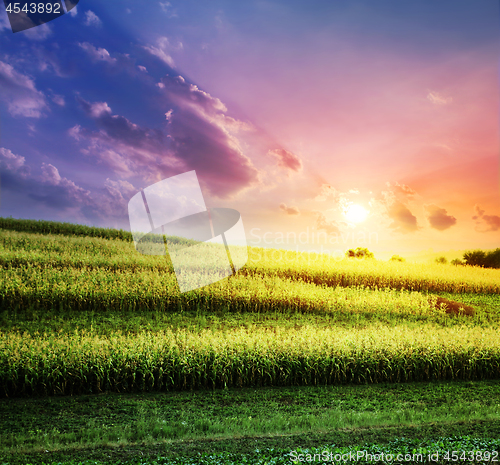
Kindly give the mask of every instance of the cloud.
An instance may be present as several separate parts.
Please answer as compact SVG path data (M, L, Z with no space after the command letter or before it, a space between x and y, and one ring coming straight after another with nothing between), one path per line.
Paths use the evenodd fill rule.
M446 210L437 206L432 204L433 205L426 205L425 208L428 213L427 218L432 228L442 231L448 229L457 223L456 218L450 215L448 215Z
M139 65L138 68L139 70L146 73L148 72L146 68L146 67Z
M82 43L78 43L79 47L83 49L93 61L102 61L106 62L110 64L114 64L118 61L116 58L112 58L110 54L106 49L102 48L98 48L87 42Z
M39 182L34 182L29 195L32 198L40 201L54 208L62 208L77 207L92 203L90 192L78 186L72 181L61 176L57 168L50 164L43 163L41 169L42 173L39 177Z
M23 177L26 177L29 173L29 171L25 165L25 158L21 156L14 154L11 150L1 147L0 150L0 168L3 170L18 173Z
M475 204L474 207L474 209L475 215L471 218L476 220L480 218L484 215L485 211L485 210L481 208L478 204Z
M43 93L37 90L34 82L31 78L16 71L10 64L0 61L0 100L6 102L9 113L13 116L21 116L35 118L40 118L47 106Z
M62 107L66 106L65 105L65 100L63 96L59 95L53 95L52 100L53 102Z
M96 189L93 193L79 186L72 181L62 176L57 168L49 163L43 163L39 170L31 170L24 157L15 154L9 149L0 147L0 168L2 180L2 189L17 193L22 198L23 194L42 204L66 214L70 212L80 220L90 220L95 224L122 228L127 226L128 222L127 204L130 198L139 190L128 182L123 180L114 181L108 178L101 189ZM32 175L32 171L38 173Z
M416 191L404 184L400 184L397 182L392 183L388 182L386 184L389 189L399 198L402 199L406 199L414 197L416 195Z
M336 203L339 200L340 194L334 187L328 184L323 184L322 183L320 193L313 199L316 201L322 202L327 200L331 196Z
M96 102L89 104L83 100L80 102L88 114L93 118L101 118L106 116L110 116L112 112L111 109L106 102Z
M98 27L102 25L102 21L100 19L95 13L90 10L89 10L85 12L85 17L84 24L88 26L93 26Z
M213 97L208 93L201 90L194 84L189 84L182 76L172 77L168 75L160 81L161 87L171 100L183 108L197 113L201 116L215 117L228 111L226 107L218 98Z
M144 49L152 55L155 56L170 67L174 69L175 65L173 58L169 55L171 48L168 37L160 37L157 41L157 46L148 45L143 47Z
M494 215L486 215L485 210L480 207L477 203L474 207L475 214L472 218L476 223L475 230L482 233L487 232L492 232L500 230L500 216Z
M405 233L413 232L417 231L419 227L417 223L417 219L405 205L401 201L396 200L392 205L388 206L387 211L388 217L394 221L388 227L398 232Z
M337 235L342 233L339 228L340 224L339 222L332 220L328 220L323 212L315 211L314 212L316 215L316 228L319 230L324 230L328 234Z
M220 100L201 90L195 85L187 83L181 76L174 78L167 76L160 80L164 86L162 92L169 100L177 106L174 113L170 115L169 130L169 138L172 150L176 158L184 163L187 168L197 170L201 180L211 193L219 197L228 197L259 182L259 173L248 157L244 155L238 140L233 132L247 127L244 123L226 115L227 108Z
M76 4L72 9L71 6L68 5L68 13L73 17L77 16L78 12L78 8ZM66 0L66 4L71 3Z
M47 164L43 163L41 167L41 175L35 176L31 174L32 170L26 165L24 157L14 154L8 149L4 148L0 148L0 168L2 168L2 188L21 193L26 194L31 198L41 202L50 207L61 209L86 205L91 203L90 192L78 186L72 181L61 176L57 168L51 164Z
M380 197L374 198L370 201L370 205L373 211L377 211L380 215L384 216L392 220L388 227L398 232L405 233L414 232L421 229L417 222L417 218L413 215L408 206L415 196L417 196L417 192L407 185L396 182L393 183L387 182L386 185L389 189L381 192Z
M109 167L118 174L126 177L138 174L151 179L159 174L158 163L168 165L167 137L160 129L143 128L121 116L112 114L112 110L106 102L98 102L90 103L78 97L77 99L87 116L93 120L99 128L98 132L94 132L77 125L68 130L68 134L77 141L88 143L87 147L81 150L86 154L97 157L100 162Z
M5 9L1 8L0 9L0 31L2 31L4 29L11 30L11 28L7 13L6 13Z
M278 160L278 165L284 168L297 172L302 169L302 163L299 157L292 153L284 149L280 148L280 149L271 150L267 153L274 157Z
M172 18L177 17L177 15L175 11L173 9L171 3L167 1L163 2L160 1L159 3L160 7L165 14L166 14L168 18Z
M298 208L296 207L288 207L285 203L281 203L279 206L280 209L289 215L300 215L300 212Z
M437 92L429 92L427 96L427 99L432 103L436 105L445 105L449 104L454 100L450 97L445 97L439 93Z
M171 78L167 76L161 82L164 87L159 90L165 100L165 120L159 121L158 127L154 129L138 125L122 116L114 114L107 102L88 102L80 97L76 98L86 115L96 124L97 130L89 129L75 124L67 134L81 145L81 152L113 170L118 175L124 178L140 175L146 182L154 182L190 170L195 170L204 189L212 194L221 198L227 198L259 182L259 173L242 151L239 141L234 133L245 124L225 115L226 107L217 99L181 78Z
M52 34L52 30L48 24L44 24L28 29L22 32L24 36L32 40L39 41L43 41Z

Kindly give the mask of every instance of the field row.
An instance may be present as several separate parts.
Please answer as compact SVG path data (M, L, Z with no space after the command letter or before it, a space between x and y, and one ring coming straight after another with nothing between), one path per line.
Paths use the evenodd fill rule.
M431 325L422 325L421 331L408 331L405 326L387 327L373 324L368 330L347 330L336 327L319 329L313 326L304 326L298 329L281 330L277 328L249 331L243 328L216 332L209 330L195 333L187 331L144 332L136 335L115 334L105 337L87 333L30 335L10 332L0 334L0 393L9 397L21 395L95 393L105 391L126 392L137 391L255 386L279 386L418 381L433 380L471 380L500 378L500 342L496 328L441 328Z
M249 262L237 274L264 279L274 277L332 287L365 286L373 289L386 288L428 292L477 293L500 294L500 270L473 267L430 264L418 264L351 259L338 260L330 255L248 247ZM144 273L171 274L173 269L168 256L151 256L139 254L132 243L120 240L53 235L43 235L8 231L2 230L0 236L0 271L33 267L52 270L83 269L87 271L97 270L107 274L131 272L140 274Z
M265 313L285 314L300 313L329 318L330 322L343 321L350 315L356 314L370 320L393 324L397 322L426 321L449 324L478 323L486 325L498 320L500 309L493 309L489 312L478 311L476 317L455 317L451 319L443 309L436 308L434 304L436 298L418 292L389 289L375 290L359 287L341 287L331 288L283 278L267 276L264 280L257 276L237 275L205 287L180 294L173 274L148 271L137 273L127 271L110 273L103 270L33 268L0 269L0 306L11 316L20 312L29 311L37 313L48 311L95 312L100 313L112 311L121 312L149 311L164 312L202 312L208 315L212 312Z

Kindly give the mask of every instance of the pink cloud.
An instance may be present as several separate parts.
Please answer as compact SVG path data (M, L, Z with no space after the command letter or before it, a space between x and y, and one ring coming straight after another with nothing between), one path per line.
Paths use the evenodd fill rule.
M472 219L476 220L476 231L484 233L485 232L494 232L500 230L500 216L496 215L486 215L484 210L477 204L474 207L475 214Z
M446 210L435 205L428 205L424 207L428 213L427 218L432 228L442 231L448 229L452 226L454 226L457 222L456 218L450 215L448 215Z
M281 148L279 149L271 150L267 153L274 157L278 160L278 165L286 169L297 172L302 169L302 163L299 157L291 152Z
M298 208L296 207L292 207L288 206L284 203L279 204L279 208L287 214L290 215L300 215L300 212Z

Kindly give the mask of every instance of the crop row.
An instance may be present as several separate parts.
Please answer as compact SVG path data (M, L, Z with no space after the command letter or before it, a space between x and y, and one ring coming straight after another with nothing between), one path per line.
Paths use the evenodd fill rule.
M105 391L125 392L159 390L175 390L240 386L277 386L448 380L500 379L500 341L495 329L473 328L440 328L430 325L422 325L421 331L409 331L405 326L387 327L375 325L366 330L350 330L307 326L287 331L276 328L254 331L241 328L228 331L205 330L200 333L169 330L128 335L117 333L105 338L88 333L30 335L15 333L0 333L0 392L5 396L93 393Z
M265 279L254 276L235 275L205 287L180 294L173 274L148 271L137 273L127 271L110 273L106 271L68 268L59 270L30 267L0 270L0 304L3 309L12 312L30 309L40 312L45 310L68 309L75 311L119 311L142 310L177 311L187 310L196 311L219 311L224 309L241 312L288 312L292 311L321 313L360 312L371 314L374 318L437 319L444 317L444 312L433 307L428 297L420 293L387 289L383 290L372 290L364 288L331 288L270 276Z
M242 275L264 279L274 277L332 287L365 286L373 289L388 288L430 292L476 293L500 294L500 270L484 269L476 267L429 264L418 264L351 259L337 260L333 256L324 254L304 253L273 249L263 249L248 247L249 261L238 273ZM120 240L23 233L2 230L0 234L0 268L5 270L14 268L33 267L60 270L69 268L80 269L98 269L106 273L123 272L133 272L140 273L154 271L158 273L172 273L173 269L168 256L142 255L135 250L132 243Z

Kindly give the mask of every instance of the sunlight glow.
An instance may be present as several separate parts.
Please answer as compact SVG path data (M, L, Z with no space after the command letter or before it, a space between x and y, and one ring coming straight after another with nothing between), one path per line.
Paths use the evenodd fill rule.
M356 204L353 204L348 206L344 214L347 220L354 223L360 223L366 220L369 213L370 212L360 205Z

